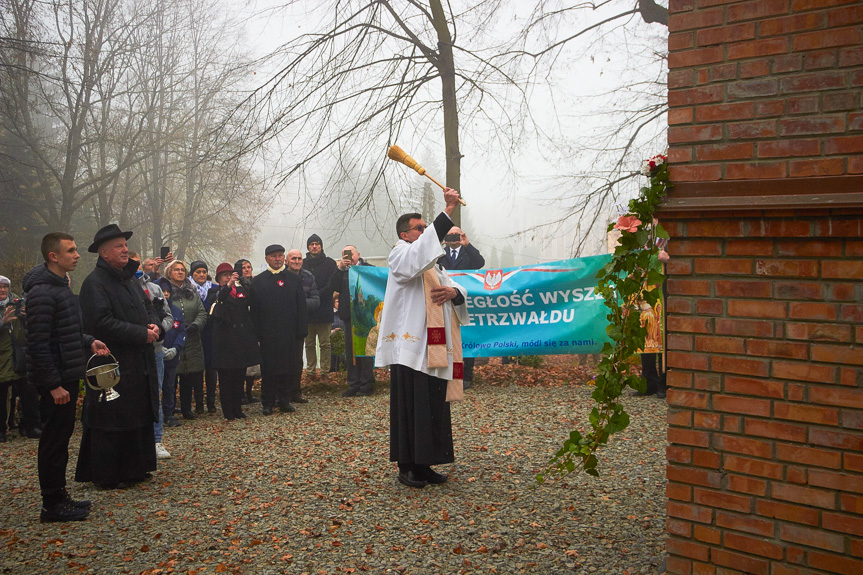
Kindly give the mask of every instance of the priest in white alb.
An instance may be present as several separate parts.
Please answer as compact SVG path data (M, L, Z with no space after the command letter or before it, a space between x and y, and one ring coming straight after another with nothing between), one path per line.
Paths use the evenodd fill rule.
M375 357L376 368L390 366L390 460L398 462L400 482L411 487L421 488L428 484L443 484L448 478L430 466L454 462L454 456L450 407L449 402L462 399L462 352L460 326L468 322L465 289L452 281L436 261L444 252L441 243L453 224L450 218L459 198L457 191L446 187L444 194L446 207L429 228L418 213L405 214L398 219L396 227L399 240L388 256L389 273Z

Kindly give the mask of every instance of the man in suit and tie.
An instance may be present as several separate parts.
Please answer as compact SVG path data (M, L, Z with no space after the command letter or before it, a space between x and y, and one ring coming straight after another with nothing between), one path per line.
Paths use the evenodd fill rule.
M445 254L439 258L438 263L444 268L450 270L477 270L485 267L485 260L476 247L470 244L467 236L458 226L453 226L449 231L444 240L444 248ZM463 384L465 389L469 388L472 383L475 358L464 357L464 375Z

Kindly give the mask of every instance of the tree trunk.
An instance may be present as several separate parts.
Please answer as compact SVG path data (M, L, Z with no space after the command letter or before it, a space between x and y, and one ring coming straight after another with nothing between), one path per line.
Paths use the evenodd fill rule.
M455 70L452 46L452 39L444 11L441 4L440 0L431 0L430 5L438 40L439 56L437 66L441 76L444 123L445 156L446 166L446 186L461 191L460 178L460 162L462 157L459 146L459 121L456 94ZM452 218L455 225L460 226L460 206L456 205Z

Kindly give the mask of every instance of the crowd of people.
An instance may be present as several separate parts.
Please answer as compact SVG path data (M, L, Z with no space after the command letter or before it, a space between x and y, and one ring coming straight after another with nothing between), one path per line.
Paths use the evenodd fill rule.
M144 260L127 246L132 234L111 223L98 231L87 251L99 255L94 269L84 278L77 296L72 293L70 276L80 257L73 236L59 232L46 234L40 247L44 261L24 275L22 298L11 292L11 280L0 275L0 308L5 336L0 338L0 394L17 398L20 434L39 439L37 464L42 500L40 519L44 522L86 520L91 503L72 499L66 487L66 470L80 388L85 390L82 415L83 432L74 478L107 489L129 486L149 478L158 460L172 457L163 441L165 429L219 411L228 422L246 418L242 406L257 402L252 387L260 380L260 400L264 416L297 411L295 405L309 402L300 389L305 365L308 380L328 382L330 372L343 363L347 369L346 398L374 394L374 367L390 367L391 460L398 463L400 483L417 488L447 480L430 466L454 460L449 401L458 400L469 381L461 356L459 326L466 322L465 291L446 276L445 268L483 267L484 259L449 218L459 193L445 190L446 208L429 228L418 214L404 214L396 224L398 242L390 255L387 305L378 319L387 333L417 333L419 337L379 338L373 357L354 355L348 277L350 267L367 265L354 245L345 245L338 259L327 257L320 235L309 236L306 253L274 244L265 248L266 269L256 275L249 260L218 264L212 274L206 262L175 260L170 250ZM333 351L331 335L343 329L346 350L341 362ZM5 442L7 425L15 419L0 400L0 442Z

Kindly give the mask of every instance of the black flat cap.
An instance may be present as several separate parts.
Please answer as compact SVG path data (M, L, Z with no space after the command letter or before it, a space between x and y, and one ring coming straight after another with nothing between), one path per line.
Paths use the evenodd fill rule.
M270 255L271 253L280 252L286 252L285 248L281 245L277 244L273 244L268 246L267 246L265 250L265 255Z

